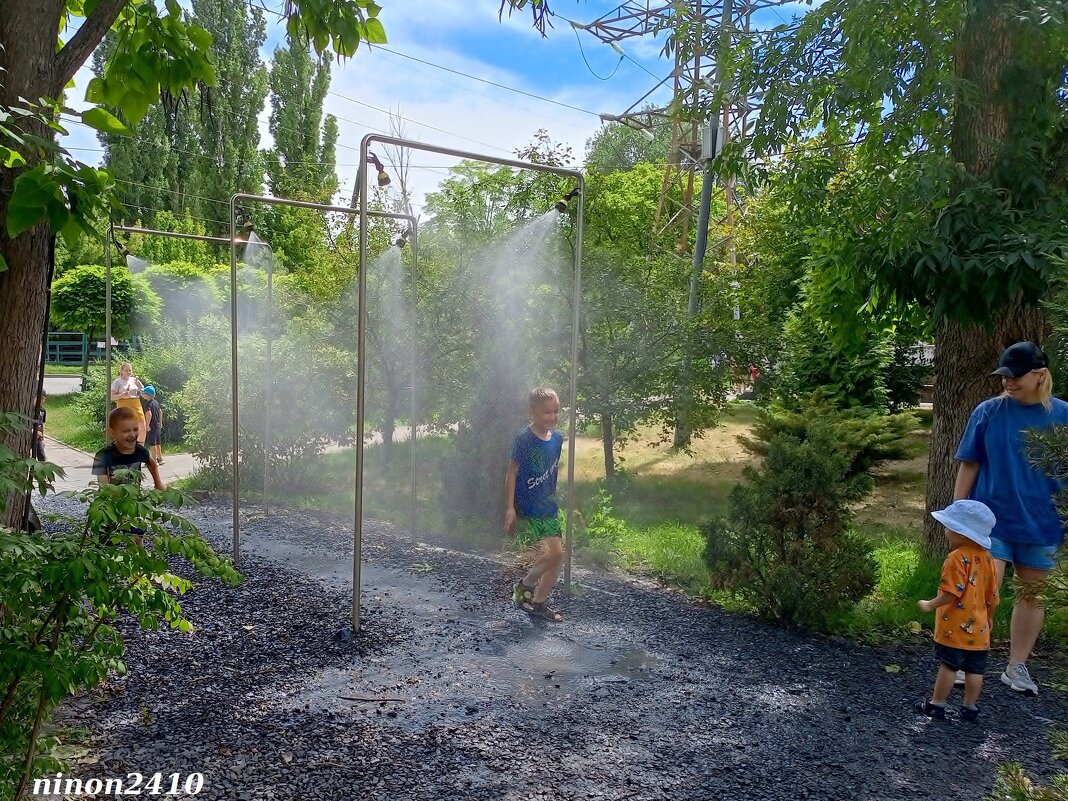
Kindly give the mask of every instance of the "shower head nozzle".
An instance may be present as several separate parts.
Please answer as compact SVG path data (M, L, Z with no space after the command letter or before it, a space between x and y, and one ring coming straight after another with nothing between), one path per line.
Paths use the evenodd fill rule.
M558 201L554 204L554 208L559 212L563 213L567 211L569 207L569 201L579 196L580 192L579 188L577 187L566 194Z
M385 170L381 162L376 155L372 153L367 153L367 161L373 164L377 171L377 183L380 188L384 188L391 183L391 178Z

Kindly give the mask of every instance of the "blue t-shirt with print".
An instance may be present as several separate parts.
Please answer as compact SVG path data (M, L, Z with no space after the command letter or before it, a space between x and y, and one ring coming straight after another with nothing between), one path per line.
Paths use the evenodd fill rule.
M518 516L530 518L550 518L558 515L558 507L555 498L559 463L562 451L563 436L552 430L549 440L541 440L528 426L517 435L510 457L518 466L515 488L514 503Z
M1062 544L1065 529L1054 507L1053 496L1063 488L1063 484L1036 470L1027 459L1025 431L1068 424L1068 403L1056 398L1052 398L1052 408L1049 412L1040 404L1022 404L1012 398L1001 396L982 402L973 412L956 453L956 459L980 464L979 474L969 498L985 503L998 519L991 536L1010 542L1050 546Z

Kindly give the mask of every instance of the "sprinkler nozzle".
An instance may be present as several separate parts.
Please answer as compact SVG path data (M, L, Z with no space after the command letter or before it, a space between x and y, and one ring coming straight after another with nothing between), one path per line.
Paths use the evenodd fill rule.
M579 196L580 191L578 187L577 187L572 190L563 196L560 200L556 202L554 206L557 211L563 213L567 211L569 207L569 201Z
M403 234L394 242L395 246L399 248L404 248L407 243L407 235Z
M376 155L372 153L368 153L367 160L373 164L377 171L377 182L379 187L383 188L387 186L391 183L391 178L385 170L381 162Z

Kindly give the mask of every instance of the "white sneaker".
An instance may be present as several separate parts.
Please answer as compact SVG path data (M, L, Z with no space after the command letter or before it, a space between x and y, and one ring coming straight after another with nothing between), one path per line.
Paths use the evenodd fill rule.
M966 685L966 678L964 670L958 670L955 675L954 682L954 686L960 687Z
M1001 681L1015 691L1024 694L1038 696L1038 687L1031 677L1024 663L1008 664L1001 676Z

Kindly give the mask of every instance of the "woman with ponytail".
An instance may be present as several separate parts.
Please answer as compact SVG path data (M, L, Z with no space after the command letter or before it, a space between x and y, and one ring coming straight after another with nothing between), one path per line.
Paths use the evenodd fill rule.
M1036 594L1056 563L1056 554L1064 539L1064 525L1057 513L1053 498L1062 488L1059 483L1034 468L1027 457L1027 431L1068 424L1068 403L1053 397L1053 383L1047 356L1033 342L1019 342L1005 349L993 374L1001 377L1003 393L980 404L974 409L955 456L960 463L954 489L954 500L969 499L980 501L992 510L997 520L990 539L999 585L1003 580L1007 564L1012 563L1018 587L1010 625L1010 654L1001 681L1020 694L1037 695L1039 689L1025 666L1043 626L1044 610Z

